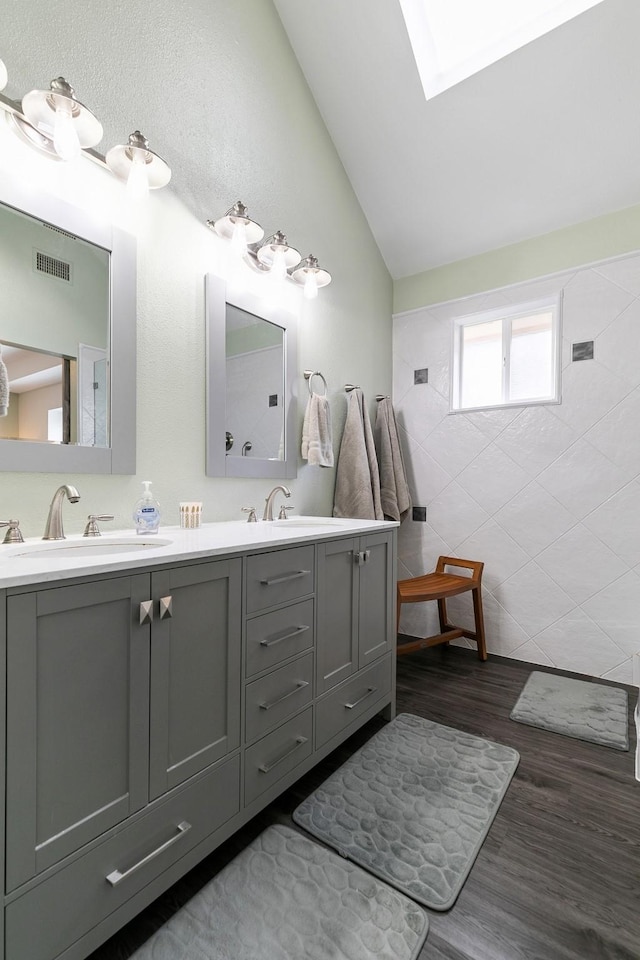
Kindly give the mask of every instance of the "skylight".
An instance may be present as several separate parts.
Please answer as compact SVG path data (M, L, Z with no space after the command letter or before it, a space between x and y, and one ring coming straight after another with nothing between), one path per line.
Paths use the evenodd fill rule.
M431 98L596 5L603 0L399 0L427 100Z

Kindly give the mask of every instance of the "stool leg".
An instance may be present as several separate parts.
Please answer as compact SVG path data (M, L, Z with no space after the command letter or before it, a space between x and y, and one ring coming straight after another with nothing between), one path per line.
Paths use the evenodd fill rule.
M446 600L443 598L437 600L438 611L440 628L440 632L444 633L447 628L447 623Z
M478 652L479 657L482 661L486 661L488 657L485 638L482 599L479 587L472 590L473 604L476 632Z

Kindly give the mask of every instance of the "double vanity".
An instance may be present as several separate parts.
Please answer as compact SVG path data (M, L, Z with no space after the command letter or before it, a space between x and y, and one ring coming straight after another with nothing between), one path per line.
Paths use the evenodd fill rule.
M297 517L277 521L212 523L195 530L164 527L156 538L121 533L49 542L41 540L0 546L0 635L6 679L0 690L6 698L6 780L4 900L1 960L81 960L380 710L390 719L395 709L394 615L396 523Z

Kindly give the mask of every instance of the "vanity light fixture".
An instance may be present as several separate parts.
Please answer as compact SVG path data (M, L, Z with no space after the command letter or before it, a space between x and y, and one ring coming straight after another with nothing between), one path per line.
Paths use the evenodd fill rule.
M72 160L77 158L83 149L95 146L102 139L103 131L101 123L85 106L76 99L74 90L62 76L51 81L49 90L33 90L22 98L22 112L27 122L48 141L50 146L62 160Z
M220 237L231 241L232 246L239 256L246 256L249 244L257 244L264 236L264 230L259 224L248 217L248 209L239 199L226 213L223 217L215 221L207 221L209 227L215 231Z
M143 200L148 194L149 189L161 188L170 181L171 171L167 163L159 156L149 149L149 142L138 129L128 137L127 145L117 145L108 151L105 158L107 166L117 177L126 182L128 192L132 200Z
M317 258L311 255L303 259L299 251L290 245L283 231L278 231L263 241L264 229L248 216L248 208L239 200L218 220L207 220L207 226L221 237L230 241L237 253L254 269L282 279L290 278L304 287L305 296L309 299L315 298L319 288L328 285L331 281L331 275L319 266Z
M293 268L299 264L302 258L301 254L294 248L289 245L286 237L280 230L271 236L257 248L256 255L258 260L263 266L267 270L278 279L285 279L289 269Z
M103 126L90 110L76 98L74 89L62 76L51 81L48 90L32 90L19 101L15 101L0 93L0 108L6 112L16 131L30 144L53 158L66 161L72 160L84 153L90 159L107 168L127 183L128 193L134 198L141 198L151 189L162 187L170 181L171 171L166 162L150 149L147 139L137 130L129 136L127 144L114 147L104 156L92 148L102 140ZM0 91L7 82L6 66L0 60Z
M292 279L303 286L304 290L304 294L307 299L316 299L319 288L328 285L331 281L331 275L325 270L320 267L317 258L310 254L308 257L304 258L298 266L291 273Z

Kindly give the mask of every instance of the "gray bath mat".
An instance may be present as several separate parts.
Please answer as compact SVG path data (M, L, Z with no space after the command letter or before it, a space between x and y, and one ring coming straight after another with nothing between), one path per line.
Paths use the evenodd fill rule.
M433 910L446 910L454 903L479 851L520 759L515 750L416 716L402 714L376 734L294 811L294 821L342 854Z
M422 909L401 894L292 829L282 825L271 826L226 867L136 952L131 960L307 960L416 960L428 932L428 918Z
M513 720L578 739L592 742L623 750L629 749L627 692L622 688L535 671L531 673L511 714Z

